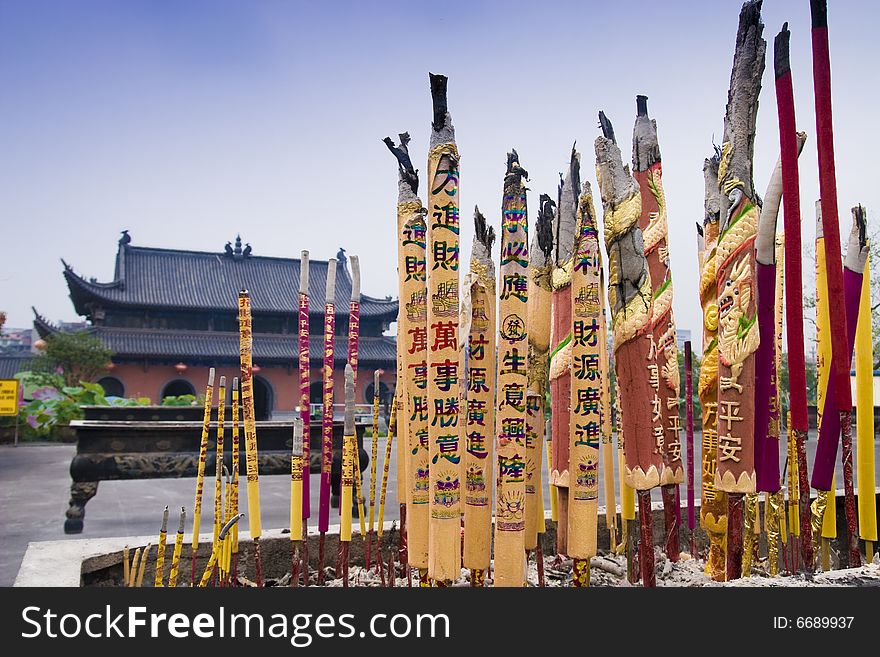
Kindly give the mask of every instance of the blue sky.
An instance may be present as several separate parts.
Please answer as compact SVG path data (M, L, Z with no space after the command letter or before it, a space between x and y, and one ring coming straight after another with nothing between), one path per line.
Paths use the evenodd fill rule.
M658 123L668 207L676 315L679 327L692 329L696 344L700 319L694 223L703 217L702 161L720 139L740 1L706 2L375 2L0 0L0 207L5 254L0 260L0 307L8 312L8 326L29 326L31 304L51 319L75 319L58 260L63 257L84 275L110 280L119 231L129 228L135 245L218 251L239 232L257 254L296 257L304 247L320 260L333 256L341 245L361 258L366 294L396 294L394 238L397 169L380 138L409 130L413 160L424 173L431 112L428 71L449 75L449 102L461 155L462 241L465 260L469 257L474 203L497 225L506 151L515 146L531 175L529 209L534 218L539 193L553 194L573 141L577 140L585 174L595 185L593 141L598 134L597 111L603 108L613 122L624 153L629 153L636 93L649 95L649 111ZM829 11L840 215L848 227L850 206L863 202L873 223L880 203L874 157L880 146L876 123L877 8L873 3L834 0ZM810 135L800 161L804 243L814 240L814 201L818 197L808 0L765 0L763 13L768 50L755 147L755 186L762 194L779 151L772 69L772 41L784 21L790 21L798 123Z

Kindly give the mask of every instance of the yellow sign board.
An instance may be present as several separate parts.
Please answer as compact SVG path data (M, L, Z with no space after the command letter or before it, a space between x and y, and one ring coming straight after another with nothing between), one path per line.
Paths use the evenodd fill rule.
M15 379L0 379L0 416L12 416L17 415L18 411L19 393L19 381Z

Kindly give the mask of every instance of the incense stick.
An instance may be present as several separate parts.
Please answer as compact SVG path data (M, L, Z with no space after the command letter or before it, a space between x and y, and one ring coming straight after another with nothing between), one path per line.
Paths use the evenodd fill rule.
M298 336L299 340L298 363L300 386L299 408L303 429L302 512L302 563L301 567L304 587L309 585L308 520L310 516L310 503L311 493L310 484L311 442L310 415L310 369L311 363L309 342L310 338L309 301L309 253L307 249L301 252L299 285Z
M325 549L326 532L329 526L330 494L330 484L332 461L333 415L333 384L335 317L335 295L337 260L332 258L328 261L325 294L324 332L323 366L322 370L323 384L321 476L320 480L318 528L320 533L319 544L318 585L322 585L324 581Z
M262 567L260 542L261 532L261 517L259 487L259 463L253 390L253 371L252 356L253 342L251 320L251 305L249 292L243 289L239 294L240 353L241 371L241 389L244 421L247 491L249 515L249 531L254 545L255 577L258 588L264 585Z
M173 588L177 587L177 582L179 570L180 557L182 549L184 535L185 517L185 508L181 507L179 519L179 523L172 555L171 567L169 572L168 587Z
M503 192L500 256L500 285L498 306L499 326L498 347L496 445L497 460L494 547L494 583L496 587L522 587L526 581L524 566L526 435L526 393L528 382L528 328L527 324L528 278L528 224L525 179L528 174L521 166L516 151L508 152Z
M160 528L155 569L154 587L162 587L164 578L164 568L167 530L167 526L169 510L167 504L164 508L162 523Z
M374 377L373 416L371 450L370 500L369 501L369 524L365 554L365 567L369 572L371 564L371 547L372 539L375 529L374 522L375 518L377 475L378 442L379 422L380 390L380 375L384 372L381 370L375 370Z
M340 537L343 587L348 587L349 554L352 530L352 499L354 472L354 451L357 447L356 442L354 415L354 373L351 363L347 363L345 369L345 422L343 440L341 483L341 495L340 508L341 514Z
M298 586L301 557L299 553L300 545L303 533L302 498L304 494L303 423L302 418L296 417L293 421L293 433L291 447L291 479L290 524L290 536L292 544L291 577L290 587Z
M465 278L463 288L461 336L468 349L466 416L464 432L466 438L463 468L465 475L464 538L463 566L471 570L471 586L482 586L491 560L493 467L494 457L495 395L496 294L495 285L495 271L491 253L495 236L494 229L486 223L485 217L475 208L474 218L475 232L469 272Z
M434 112L428 161L429 207L433 209L428 229L427 269L429 273L428 288L431 299L427 309L428 346L427 358L428 444L430 462L428 571L432 579L443 581L455 580L459 577L461 565L460 530L461 431L458 425L461 382L457 329L459 310L459 157L454 138L454 132L446 101L447 77L440 75L429 74Z
M212 406L213 388L215 372L214 368L210 368L208 378L205 395L203 422L200 446L195 498L193 514L193 530L191 546L191 585L196 586L196 554L199 542L199 535L201 515L201 510L207 454L207 450L210 428L210 421Z
M226 377L221 375L218 390L217 431L215 465L215 479L213 533L212 546L217 544L220 530L224 524L222 494L222 466L223 462L225 429L224 425L225 417Z
M235 376L232 383L232 458L231 462L232 470L232 495L230 517L238 515L239 511L239 481L240 459L239 428L239 379ZM239 527L236 523L232 529L231 560L233 586L237 585L237 570L239 546L238 541Z

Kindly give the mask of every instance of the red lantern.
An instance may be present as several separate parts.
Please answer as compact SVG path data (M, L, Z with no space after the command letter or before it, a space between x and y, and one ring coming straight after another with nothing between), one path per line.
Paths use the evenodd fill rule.
M255 373L259 372L262 369L257 365L253 365L252 368L252 372Z
M107 364L106 369L111 371L115 369L116 368L116 364L112 362L111 362Z
M186 371L187 369L187 365L181 362L181 363L176 364L174 367L177 372L182 373Z

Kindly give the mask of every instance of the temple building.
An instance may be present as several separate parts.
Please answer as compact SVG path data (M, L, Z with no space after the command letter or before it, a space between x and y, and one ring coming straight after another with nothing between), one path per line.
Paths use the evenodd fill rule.
M103 282L85 278L63 261L63 272L76 313L88 319L88 330L113 351L112 364L100 383L107 394L122 397L149 397L154 404L169 396L203 394L209 367L216 367L218 377L225 374L228 382L239 375L238 294L243 288L250 291L252 310L255 411L258 419L281 419L291 416L299 405L298 347L298 300L300 259L257 256L238 238L218 253L133 246L126 230L119 241L113 281ZM395 387L396 339L382 335L397 318L398 301L389 297L383 299L362 295L356 401L360 404L373 404L373 371L383 369L379 393L387 404ZM311 403L320 404L322 396L323 335L325 292L328 261L309 259ZM348 316L352 282L344 249L337 254L334 387L338 409L342 408L343 373L348 351ZM42 337L60 329L35 311L35 328Z

